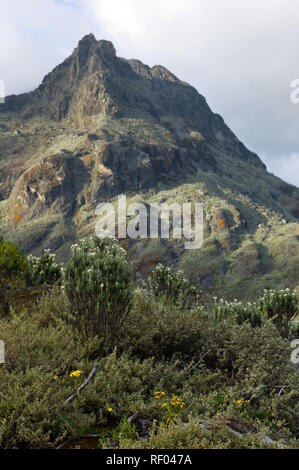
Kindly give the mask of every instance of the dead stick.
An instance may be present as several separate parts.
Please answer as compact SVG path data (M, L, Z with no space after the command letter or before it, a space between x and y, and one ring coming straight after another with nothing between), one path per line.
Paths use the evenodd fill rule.
M81 390L83 390L93 379L96 374L99 364L100 363L96 362L90 374L83 384L79 386L77 390L65 401L65 404L69 404Z
M278 395L280 396L282 392L285 388L290 388L284 385L276 385L278 386L272 385L261 385L255 390L254 391L249 401L251 401L254 397L254 396L258 391L263 389L266 388L273 388L280 389L279 393Z
M210 353L210 350L207 351L199 357L201 358L199 360L195 365L192 366L190 370L186 372L187 376L189 373L190 375L192 371L198 367L205 357L206 356Z

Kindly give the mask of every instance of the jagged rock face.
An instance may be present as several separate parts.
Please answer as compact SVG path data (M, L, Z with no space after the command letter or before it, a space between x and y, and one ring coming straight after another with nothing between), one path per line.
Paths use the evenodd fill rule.
M5 104L0 105L0 227L4 233L27 249L39 252L41 248L52 247L63 257L67 256L69 240L93 233L94 210L97 203L124 193L131 198L137 193L147 201L172 199L183 192L187 201L205 202L206 255L204 264L196 256L190 257L175 246L166 249L162 246L153 250L146 246L139 248L128 240L127 247L136 266L147 274L155 263L163 260L187 267L194 278L207 288L215 286L215 278L232 276L243 278L267 273L272 264L264 262L265 250L277 251L275 242L263 248L272 232L268 228L269 218L279 224L290 222L295 225L299 218L299 190L268 173L258 156L247 149L226 125L221 117L211 111L204 98L193 87L182 81L162 66L150 67L135 59L129 60L117 57L114 46L108 41L99 41L91 34L81 40L71 56L46 76L37 90L23 95L7 97ZM298 274L292 267L290 271L293 284L297 284ZM193 191L197 184L202 185L200 191ZM280 260L277 266L282 269L283 264ZM185 194L185 183L190 184ZM293 226L292 236L297 233Z
M246 149L237 139L224 123L221 117L212 113L205 100L194 88L182 82L162 66L149 67L136 60L118 59L113 45L107 41L97 41L93 35L88 35L81 40L71 56L46 76L37 90L19 97L8 97L1 110L17 118L20 114L22 123L32 123L35 119L48 120L59 128L62 123L68 140L67 145L70 152L80 154L76 146L72 145L73 135L67 135L74 129L87 133L86 145L80 152L89 159L91 189L85 188L83 200L116 195L120 192L145 190L155 186L159 182L165 184L197 173L198 169L217 172L221 175L226 172L225 166L216 161L214 154L215 148L220 152L260 169L265 168L257 156ZM6 198L15 183L15 178L10 178L8 168L3 166L0 171L5 182L0 189L2 198ZM12 214L15 214L16 200L32 201L32 193L24 194L24 186L21 194L17 194L21 187L19 181L12 194ZM36 160L49 156L48 148L42 150L37 144L33 150ZM35 209L29 210L32 218L46 209L34 202ZM5 150L12 148L12 141L8 138L0 151L5 159ZM53 202L53 211L56 207L69 214L69 206ZM22 146L22 133L19 129L13 131L14 140L20 140ZM66 199L81 199L79 194L67 193ZM42 143L50 137L46 130L41 139ZM42 195L37 200L42 205L44 200ZM34 134L38 140L39 132L35 129ZM65 200L56 192L58 200ZM61 159L62 173L65 161ZM25 201L23 212L28 211ZM62 190L69 192L66 184ZM29 178L27 173L22 180ZM14 150L18 156L19 148ZM21 153L27 153L22 148Z
M49 211L53 213L62 213L67 216L72 214L76 205L76 197L80 192L86 171L83 163L79 160L74 159L68 155L53 155L53 156L41 159L38 164L32 167L23 173L16 183L11 194L10 203L12 225L16 225L22 221L26 221L46 215Z

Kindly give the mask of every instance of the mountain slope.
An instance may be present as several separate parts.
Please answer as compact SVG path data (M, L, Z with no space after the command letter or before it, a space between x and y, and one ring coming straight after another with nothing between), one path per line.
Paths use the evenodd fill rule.
M181 267L208 291L229 296L239 293L245 297L264 287L287 286L296 287L299 283L298 263L299 259L299 189L268 173L264 164L239 141L220 116L212 112L204 99L193 87L181 81L162 66L149 67L136 60L127 60L117 57L113 45L107 41L97 41L92 34L81 40L71 56L46 76L37 90L23 95L7 97L5 105L0 105L0 224L3 234L27 250L39 254L44 247L52 248L62 258L66 258L70 244L77 238L94 233L96 204L104 200L113 200L124 192L130 200L153 202L203 202L205 217L204 247L200 250L186 252L180 242L159 240L124 241L138 274L148 274L157 261L163 260Z

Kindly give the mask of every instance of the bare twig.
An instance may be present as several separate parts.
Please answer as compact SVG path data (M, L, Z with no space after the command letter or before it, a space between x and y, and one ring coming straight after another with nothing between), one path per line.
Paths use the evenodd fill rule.
M65 401L65 404L70 404L68 403L72 402L76 395L88 385L93 379L96 374L99 364L98 362L95 362L94 366L90 374L83 384L79 386L77 390Z
M199 361L188 370L187 375L191 374L193 370L195 370L200 364L203 360L210 352L210 350L207 351L201 355Z
M280 396L285 388L287 388L287 386L283 385L276 385L278 386L272 385L261 385L254 391L249 401L251 401L256 393L257 392L265 388L274 388L279 389L278 397L279 396Z

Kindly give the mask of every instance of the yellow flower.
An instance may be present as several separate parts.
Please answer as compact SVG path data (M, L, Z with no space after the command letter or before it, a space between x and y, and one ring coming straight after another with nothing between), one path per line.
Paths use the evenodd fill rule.
M108 407L107 410L108 412L112 412L113 410L113 408L112 407Z
M58 378L58 376L56 375L52 378L55 380L59 379Z
M161 405L162 408L168 405L167 404L166 402Z
M85 372L83 371L78 370L74 371L70 373L70 377L81 377L79 376Z
M236 404L241 405L243 404L243 401L242 400L238 400L236 403Z

